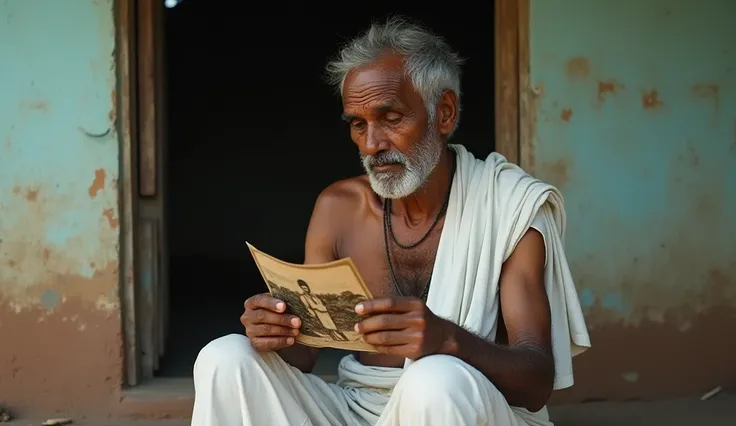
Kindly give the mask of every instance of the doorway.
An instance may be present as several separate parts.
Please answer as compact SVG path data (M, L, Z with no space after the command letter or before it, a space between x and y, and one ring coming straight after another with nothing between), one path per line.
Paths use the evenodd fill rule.
M187 0L164 12L166 111L165 188L167 207L163 217L167 231L169 297L167 345L155 377L191 377L195 355L210 340L229 333L243 333L239 319L245 299L266 289L245 245L245 241L286 261L303 262L304 238L314 201L321 190L334 181L363 173L345 124L340 119L341 103L322 78L325 63L336 53L339 44L365 30L373 19L382 19L390 13L413 17L448 39L450 44L466 59L462 83L463 117L452 142L463 144L478 157L485 157L493 150L496 131L494 127L494 14L492 2L467 3L442 12L426 11L426 2L378 3L365 12L318 10L304 3L265 5L253 13L238 2ZM334 370L340 351L326 351L317 365L318 374Z

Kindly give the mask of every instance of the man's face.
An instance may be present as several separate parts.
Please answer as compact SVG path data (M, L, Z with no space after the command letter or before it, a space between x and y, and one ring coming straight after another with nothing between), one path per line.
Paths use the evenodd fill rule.
M310 289L308 285L299 283L299 285L303 292L306 293L310 293Z
M444 143L437 130L434 121L430 122L423 99L414 89L410 81L404 76L402 59L395 55L388 55L371 64L348 73L343 89L344 118L350 125L351 137L359 149L363 164L373 189L380 196L386 198L403 198L413 193L425 183L439 161Z

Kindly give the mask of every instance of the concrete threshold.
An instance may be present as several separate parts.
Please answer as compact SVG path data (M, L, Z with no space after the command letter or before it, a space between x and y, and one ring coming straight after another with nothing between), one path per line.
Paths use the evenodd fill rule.
M134 387L123 390L121 398L119 412L120 417L148 419L185 419L191 416L194 399L194 388L191 376L181 378L156 378L148 380Z
M156 378L148 380L134 387L123 390L119 408L119 416L126 418L153 419L182 419L191 417L194 399L194 391L193 380L190 376L180 378ZM335 374L317 374L326 381L334 383L338 378Z

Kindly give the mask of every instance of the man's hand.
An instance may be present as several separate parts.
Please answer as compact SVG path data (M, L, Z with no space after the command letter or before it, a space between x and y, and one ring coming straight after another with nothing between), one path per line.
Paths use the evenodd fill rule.
M433 314L421 299L412 297L399 297L368 300L357 304L355 310L358 314L368 317L355 326L356 332L362 334L366 343L373 345L381 353L397 355L414 360L433 354L441 352L450 335L452 323L440 318Z
M255 295L244 302L245 311L241 317L241 322L245 327L246 334L250 340L253 347L258 351L275 351L293 345L302 323L298 317L286 313L286 304L282 301L273 297L267 293Z

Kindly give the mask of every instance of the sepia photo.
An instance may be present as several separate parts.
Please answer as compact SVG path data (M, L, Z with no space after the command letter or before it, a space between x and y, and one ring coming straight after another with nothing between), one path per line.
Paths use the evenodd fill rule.
M360 335L354 331L354 325L363 319L355 311L355 307L359 302L373 298L350 259L343 259L325 264L315 265L301 265L288 263L264 253L247 243L253 257L268 287L270 294L286 303L288 312L301 318L302 324L297 341L305 345L315 347L329 347L347 350L375 352L373 347L365 343Z

